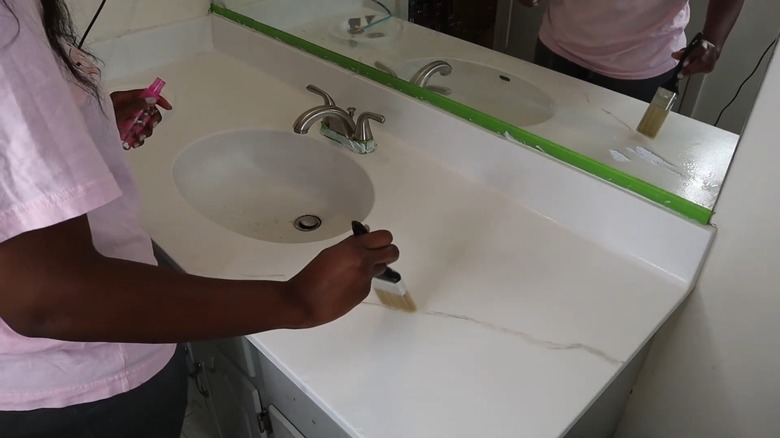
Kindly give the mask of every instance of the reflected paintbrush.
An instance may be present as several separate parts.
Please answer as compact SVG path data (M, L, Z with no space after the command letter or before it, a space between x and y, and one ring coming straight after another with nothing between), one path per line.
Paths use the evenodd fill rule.
M678 86L679 80L678 76L684 67L686 59L693 49L703 41L703 35L699 32L684 50L681 58L674 70L671 78L663 85L659 88L637 127L638 132L650 138L655 138L660 131L679 94Z

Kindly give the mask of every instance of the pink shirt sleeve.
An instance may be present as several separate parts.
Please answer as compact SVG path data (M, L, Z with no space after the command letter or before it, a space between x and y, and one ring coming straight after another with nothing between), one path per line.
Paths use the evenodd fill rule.
M49 45L40 22L24 14L26 8L16 11L19 24L15 39L9 28L16 31L12 18L4 7L0 9L0 43L0 243L28 231L47 227L77 217L108 203L121 195L121 191L89 134L84 118L72 95L71 87Z

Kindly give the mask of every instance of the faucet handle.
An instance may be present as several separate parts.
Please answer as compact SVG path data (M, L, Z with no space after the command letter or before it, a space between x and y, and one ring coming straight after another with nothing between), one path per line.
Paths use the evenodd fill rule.
M349 115L354 118L356 111L357 111L355 107L349 107L346 109Z
M335 102L331 96L326 92L320 88L310 83L305 89L309 91L322 97L324 101L324 105L336 106Z
M363 112L358 118L356 123L357 127L354 139L358 141L368 141L373 140L373 134L370 125L370 119L380 123L385 123L385 117L380 114L369 112Z

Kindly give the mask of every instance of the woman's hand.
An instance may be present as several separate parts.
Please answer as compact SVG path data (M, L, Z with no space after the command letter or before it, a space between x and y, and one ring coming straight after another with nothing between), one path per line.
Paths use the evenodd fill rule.
M350 237L338 244L323 251L297 275L288 281L286 296L291 299L291 307L297 309L302 315L300 319L302 326L293 328L309 328L330 322L344 315L364 300L370 291L372 278L382 273L388 265L396 261L399 256L399 249L392 244L393 238L388 231L379 231L356 237Z
M135 89L137 90L119 91L110 94L114 109L117 125L120 130L120 135L125 134L122 136L123 146L127 149L136 148L142 146L147 138L153 135L153 129L162 121L162 115L158 106L166 110L171 110L172 106L164 97L154 98L144 98L140 97L144 89ZM129 132L125 133L121 132L122 127L128 123L133 122L136 113L143 112L136 125L131 128Z

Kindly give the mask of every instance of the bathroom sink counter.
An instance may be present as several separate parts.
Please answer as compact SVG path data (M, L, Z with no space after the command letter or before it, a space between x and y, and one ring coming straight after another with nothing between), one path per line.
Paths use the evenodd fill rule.
M560 436L574 423L688 294L713 232L708 228L695 225L603 182L463 122L220 19L214 19L217 48L126 77L110 78L112 88L145 85L158 75L166 80L176 108L143 148L128 153L143 198L142 222L157 244L188 273L221 278L283 280L290 278L320 251L348 235L313 243L283 244L251 239L223 228L196 212L178 191L171 176L174 163L187 146L213 133L241 129L264 129L289 132L298 114L319 103L319 98L304 91L302 77L334 93L337 103L384 113L389 121L373 128L380 149L364 157L341 150L371 177L376 201L365 222L375 229L388 228L394 232L403 258L396 264L418 304L419 312L410 315L381 307L373 293L348 316L323 327L302 331L279 331L248 336L252 343L351 435L369 437ZM623 238L623 212L647 211L647 221L638 216L634 225L645 230L644 242ZM688 261L679 259L680 269L646 255L663 253L674 241L678 255L693 248ZM540 174L564 172L559 187L536 190L534 167ZM435 125L448 151L439 156L428 134ZM312 129L310 136L322 142L322 148L335 148ZM608 202L598 208L578 203L584 197L593 203ZM414 143L404 129L417 133ZM239 59L219 51L241 53ZM517 186L511 179L526 178ZM479 152L470 142L480 141ZM662 233L654 226L669 226ZM407 117L419 119L417 127ZM283 77L273 71L291 72Z

